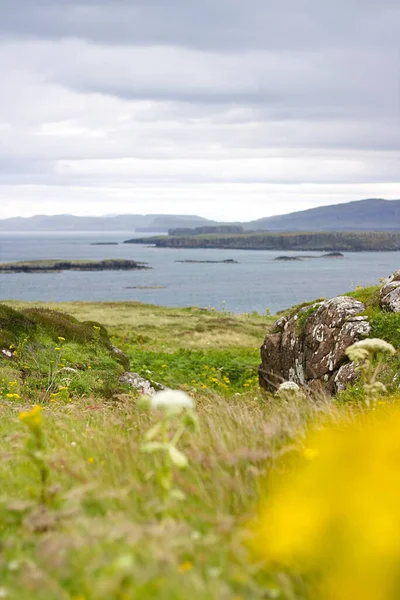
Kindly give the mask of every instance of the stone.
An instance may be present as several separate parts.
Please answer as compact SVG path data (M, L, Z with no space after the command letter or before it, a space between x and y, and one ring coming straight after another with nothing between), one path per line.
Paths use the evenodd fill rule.
M261 364L259 368L259 379L261 387L274 393L282 382L291 381L305 388L317 389L322 386L330 392L334 393L344 388L348 382L354 380L355 372L345 352L348 347L359 340L368 337L371 328L367 316L359 315L365 308L364 304L355 299L345 296L341 296L305 307L287 317L281 317L272 327L261 348Z
M379 293L379 299L380 307L384 310L395 313L400 311L400 270L395 272L389 277L385 279Z
M146 379L137 373L131 372L126 372L120 377L119 381L132 387L140 392L141 394L151 396L162 390L168 390L169 388L159 383L150 381Z

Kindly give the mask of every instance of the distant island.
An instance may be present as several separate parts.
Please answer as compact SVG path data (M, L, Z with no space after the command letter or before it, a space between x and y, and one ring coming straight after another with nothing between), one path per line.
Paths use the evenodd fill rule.
M329 258L342 258L345 256L340 252L329 252L331 253L324 254L320 256L312 255L306 255L284 256L279 256L274 258L275 261L300 261L304 259L308 259Z
M221 261L215 260L177 260L174 262L179 263L185 263L206 264L238 264L238 261L237 261L233 259L226 259L224 260L219 260Z
M88 260L48 260L26 261L7 263L0 263L0 273L41 273L60 272L69 270L78 271L134 270L138 270L149 269L147 263L137 262L132 260L116 259L109 259L107 260L94 261Z
M127 239L124 243L152 245L161 248L209 248L261 250L343 252L348 251L400 251L400 232L358 232L321 232L287 233L258 232L238 234L210 234L179 236L157 236L142 238Z

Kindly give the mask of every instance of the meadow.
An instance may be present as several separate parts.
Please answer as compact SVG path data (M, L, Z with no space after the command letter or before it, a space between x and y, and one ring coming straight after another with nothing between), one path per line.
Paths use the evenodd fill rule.
M11 302L0 304L0 343L9 353L0 360L1 429L0 470L0 597L27 600L111 600L150 599L237 600L269 598L295 600L331 597L315 594L313 569L302 569L302 564L264 555L255 541L265 521L255 525L264 498L269 498L273 477L291 477L293 465L318 465L317 452L309 435L335 426L352 427L370 414L361 383L334 401L327 397L310 398L296 394L272 397L261 391L257 381L259 347L274 318L255 314L239 315L204 308L170 309L135 303L94 303L34 304ZM188 394L196 404L193 409L169 413L145 403L139 393L118 381L128 364L112 350L112 344L123 350L130 361L130 370ZM397 405L397 394L381 394L383 409ZM287 494L282 502L290 532L294 526ZM376 312L373 289L363 293L372 301L369 310ZM282 529L278 539L288 537ZM345 456L339 466L344 470Z

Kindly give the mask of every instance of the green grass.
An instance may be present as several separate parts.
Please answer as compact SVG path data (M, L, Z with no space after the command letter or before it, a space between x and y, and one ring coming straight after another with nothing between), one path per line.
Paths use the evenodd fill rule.
M154 477L158 456L141 454L140 445L145 433L154 422L152 415L142 410L129 398L114 405L85 400L68 406L57 404L45 410L43 430L46 438L45 458L50 467L51 499L46 506L39 503L39 475L24 452L25 427L16 419L21 406L3 402L0 434L2 441L0 523L0 539L7 541L0 550L0 581L11 597L21 600L57 600L67 598L94 600L145 599L198 599L267 598L278 589L278 580L250 557L246 544L246 530L257 503L262 479L282 451L301 451L303 437L311 420L324 418L331 409L327 404L281 405L272 406L249 395L224 400L219 396L197 396L200 431L184 438L182 446L189 459L189 469L176 475L176 483L186 495L186 500L173 504L166 519L157 517L162 500Z
M310 600L301 578L261 563L249 551L249 527L272 471L282 470L281 457L295 458L304 452L308 430L331 422L352 420L365 411L361 386L355 385L334 402L325 397L280 399L270 397L259 389L256 379L260 346L275 317L252 314L237 316L211 309L158 307L137 303L69 303L55 304L14 302L0 305L0 327L11 339L17 355L11 360L0 359L1 418L0 423L0 592L19 600L217 600ZM186 498L171 501L166 510L164 495L157 476L162 468L160 453L147 454L140 450L147 432L158 422L159 414L143 409L138 396L117 382L124 369L110 350L110 341L123 350L130 358L131 370L172 387L184 389L195 399L199 430L184 433L179 446L190 462L187 468L174 473L174 484ZM356 291L365 298L375 330L393 340L400 323L377 308L373 291ZM43 407L43 424L39 426L45 447L32 453L34 439L25 423L17 418L21 411L28 411L35 401ZM392 382L390 401L398 401L392 374L400 368L396 356L381 375ZM49 473L44 503L38 465L45 465ZM50 391L47 386L55 369L56 375Z

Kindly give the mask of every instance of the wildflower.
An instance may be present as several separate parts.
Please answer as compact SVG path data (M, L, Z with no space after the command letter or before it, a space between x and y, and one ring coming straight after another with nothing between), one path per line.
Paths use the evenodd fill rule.
M180 565L179 565L178 569L179 573L184 573L191 570L193 568L193 564L189 561L185 561L185 562Z
M11 381L10 383L9 381L9 386L13 386L17 385L17 381Z
M303 452L303 456L308 460L312 460L318 456L319 454L319 450L315 448L305 448Z
M34 405L30 411L24 411L20 413L18 418L29 426L34 428L40 426L42 423L41 407L38 405Z
M183 408L194 409L194 401L189 395L182 391L176 390L163 390L153 395L150 400L151 408L156 409L164 409L171 410L175 412L180 412Z
M94 324L93 329L96 331L100 331L101 328L99 326L95 326Z
M6 396L7 398L12 399L20 399L20 395L16 393L7 393Z
M400 582L398 574L400 539L400 467L398 459L400 452L400 409L386 406L381 412L372 412L350 424L335 426L318 431L311 436L307 447L303 454L318 455L318 460L301 461L288 469L278 470L269 482L269 493L260 507L260 515L254 528L253 548L258 556L267 561L268 566L277 565L278 570L289 568L306 575L312 573L312 598L335 600L360 599L367 600L386 600L400 597Z
M58 336L57 340L58 339L60 341L65 341L65 338L61 336Z
M61 351L61 348L59 347L55 347L55 351Z
M380 353L388 353L392 355L396 354L395 348L389 343L383 340L376 338L369 338L356 342L346 350L346 353L352 362L360 362L367 359L370 355L374 356Z
M167 365L166 364L162 364L161 367L162 368L167 368Z
M95 463L94 462L94 458L93 457L89 457L88 459L88 463L91 464Z
M292 391L296 392L300 391L300 388L295 382L291 381L288 381L281 383L278 389L278 391Z

